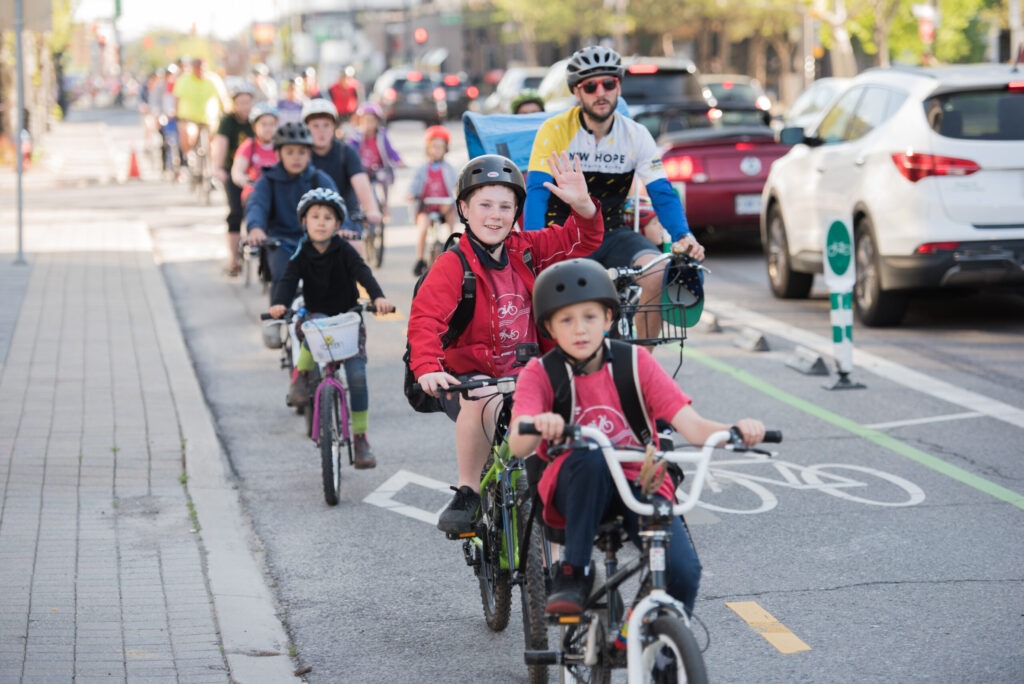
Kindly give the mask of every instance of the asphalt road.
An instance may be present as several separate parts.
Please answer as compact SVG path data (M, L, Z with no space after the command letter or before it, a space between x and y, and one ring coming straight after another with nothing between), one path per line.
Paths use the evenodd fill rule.
M775 463L721 463L705 493L706 506L689 517L705 572L697 608L698 634L714 682L829 682L1024 681L1024 525L1024 465L1020 462L1024 392L1020 355L1024 302L1016 295L918 303L907 325L895 331L856 331L857 349L871 354L852 376L868 388L838 393L821 388L826 378L802 375L784 364L796 345L826 337L829 317L823 291L807 302L781 302L770 297L757 251L712 243L707 307L719 315L722 331L692 330L678 379L702 413L726 420L754 414L787 434ZM65 201L89 202L105 211L139 215L149 221L195 365L265 556L267 569L299 663L310 668L308 682L392 682L525 681L518 606L505 633L491 633L483 622L476 582L456 543L447 541L427 520L445 505L455 473L451 426L444 417L412 413L400 392L406 317L369 321L370 438L381 464L374 471L346 471L339 506L324 505L317 452L303 434L303 421L283 404L288 381L273 352L262 347L258 318L267 301L259 289L222 276L224 206L197 207L183 189L154 181L128 187L68 191ZM411 293L412 231L397 208L379 280L406 315ZM411 167L422 161L422 125L399 123L391 131ZM738 332L749 326L763 333L771 351L755 353L735 344ZM776 625L735 612L750 603L775 617ZM781 651L766 638L781 634L798 638ZM673 370L678 357L665 348L657 356ZM457 166L466 156L456 144L451 160ZM411 172L401 172L397 188L403 189Z

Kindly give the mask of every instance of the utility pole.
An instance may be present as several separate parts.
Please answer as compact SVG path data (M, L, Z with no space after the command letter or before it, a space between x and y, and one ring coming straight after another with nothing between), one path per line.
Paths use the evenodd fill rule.
M26 128L25 115L24 67L23 41L22 34L24 29L23 6L23 0L15 0L14 15L15 33L17 108L17 133L13 138L15 142L16 174L17 253L14 264L22 265L26 263L23 250L23 176L24 170L22 148L22 138Z
M121 0L114 0L114 10L112 22L112 26L114 42L117 53L117 68L118 88L114 103L115 106L123 106L124 102L124 96L123 91L124 87L123 66L122 45L118 25L118 20L121 15Z
M1009 0L1009 22L1008 22L1010 33L1010 60L1013 62L1024 48L1024 26L1022 26L1022 9L1020 0Z

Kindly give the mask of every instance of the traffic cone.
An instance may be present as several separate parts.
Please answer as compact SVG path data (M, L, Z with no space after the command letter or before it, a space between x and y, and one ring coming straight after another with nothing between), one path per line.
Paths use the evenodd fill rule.
M127 178L130 179L137 179L141 180L141 176L136 153L134 147L130 150L129 167Z

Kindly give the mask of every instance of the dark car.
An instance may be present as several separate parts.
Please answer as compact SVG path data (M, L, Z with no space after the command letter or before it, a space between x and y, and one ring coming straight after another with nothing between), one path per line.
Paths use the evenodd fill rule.
M771 127L761 124L693 129L663 136L658 140L663 149L662 159L667 178L681 195L689 225L702 232L740 229L755 234L759 225L761 209L761 195L765 180L774 161L787 153L791 146L778 143ZM753 116L761 116L756 111L750 110Z
M463 73L449 73L442 76L442 83L446 96L448 118L455 119L460 118L464 112L478 109L477 100L480 94L479 88L471 82L467 74Z
M373 99L379 102L388 121L405 119L421 121L428 125L441 124L447 117L447 96L439 75L402 67L397 67L386 71L376 80L373 90Z

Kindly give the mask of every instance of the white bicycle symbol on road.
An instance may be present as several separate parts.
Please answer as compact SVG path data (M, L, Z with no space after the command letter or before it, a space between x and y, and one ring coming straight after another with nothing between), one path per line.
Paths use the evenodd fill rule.
M778 504L778 498L765 484L796 490L814 490L842 499L862 504L889 507L908 507L924 502L925 494L916 484L896 475L868 467L849 464L825 463L806 466L757 454L750 454L746 457L711 462L698 506L714 512L741 514L759 514L773 510ZM743 468L757 467L758 473L741 471L730 467ZM684 485L677 492L681 499L685 497ZM732 485L736 485L748 492L738 492ZM769 474L758 474L767 470Z

